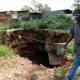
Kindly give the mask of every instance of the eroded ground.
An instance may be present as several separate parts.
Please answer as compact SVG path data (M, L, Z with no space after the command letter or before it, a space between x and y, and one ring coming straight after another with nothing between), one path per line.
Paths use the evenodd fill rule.
M18 55L14 54L10 56L5 58L3 57L0 58L0 80L63 80L61 79L56 77L54 72L54 68L51 68L45 67L42 65L40 65L32 64L32 60L31 62L28 58L21 57ZM80 74L80 67L77 71L75 78L76 76L76 80L80 80L79 76L80 78L79 72ZM68 73L69 68L67 71Z

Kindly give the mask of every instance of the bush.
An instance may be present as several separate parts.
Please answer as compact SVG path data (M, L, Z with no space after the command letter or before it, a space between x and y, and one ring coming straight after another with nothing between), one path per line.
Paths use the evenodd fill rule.
M11 54L12 52L12 50L8 47L5 45L0 45L0 56L7 56Z
M0 30L4 30L14 28L20 28L21 24L20 21L12 21L10 22L5 22L0 24Z
M61 15L56 15L51 17L51 19L49 19L48 24L48 28L51 29L64 29L62 30L66 29L70 29L70 28L72 25L74 23L72 19L64 14L59 14ZM53 18L52 19L52 17L53 17Z
M55 72L54 76L56 79L54 80L63 80L64 76L65 76L66 72L65 68L61 67L57 67L59 68L54 68L54 74Z
M0 30L5 30L10 28L10 24L6 22L5 23L1 23L0 26Z
M35 19L30 19L28 23L29 27L29 28L36 29L38 28L38 21Z
M14 21L11 21L9 24L10 28L20 28L21 26L21 22L18 20Z
M57 15L53 14L49 14L47 15L43 15L43 17L39 19L30 19L29 21L25 21L19 20L8 22L0 24L0 29L5 29L18 28L30 28L34 29L38 28L43 29L70 29L70 28L74 22L71 18L72 17L70 17L65 14L59 14Z
M68 54L72 55L73 57L73 50L74 42L72 40L67 46L65 53Z

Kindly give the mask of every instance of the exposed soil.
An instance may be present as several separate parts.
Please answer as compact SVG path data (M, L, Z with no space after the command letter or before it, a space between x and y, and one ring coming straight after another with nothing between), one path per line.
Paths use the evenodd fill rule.
M46 67L41 64L36 65L38 64L33 64L32 61L31 62L28 58L20 57L19 55L15 54L12 55L8 57L4 57L6 58L2 57L0 59L0 80L61 80L63 79L59 77L58 79L55 75L54 68L52 68ZM80 77L79 73L80 71L80 67L77 71L75 78L76 76L76 80L80 80L80 78L78 77ZM70 65L69 67L68 71L70 69ZM64 75L63 77L65 77Z
M32 64L32 60L31 62L28 58L21 57L18 55L14 54L10 56L5 58L4 57L0 58L0 80L54 80L50 78L52 78L51 72L52 73L53 73L53 69L49 69L45 67L42 65Z

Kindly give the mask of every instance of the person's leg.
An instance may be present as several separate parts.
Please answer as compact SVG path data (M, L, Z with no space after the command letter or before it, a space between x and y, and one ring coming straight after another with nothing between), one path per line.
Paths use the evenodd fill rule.
M68 76L69 80L72 80L77 69L80 64L80 55L75 55L74 62L72 67L70 71L69 72Z
M74 62L72 67L70 71L69 70L68 78L71 80L72 80L77 69L79 65L77 62Z

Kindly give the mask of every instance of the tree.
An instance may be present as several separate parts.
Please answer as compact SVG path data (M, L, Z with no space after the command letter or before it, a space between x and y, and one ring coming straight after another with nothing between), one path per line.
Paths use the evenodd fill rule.
M51 11L51 9L47 4L43 5L40 3L38 5L37 3L37 8L38 12L46 12Z
M51 9L47 4L43 5L43 4L35 0L32 0L32 4L34 8L34 11L37 12L42 12L51 11Z
M26 11L26 10L30 12L34 11L33 10L32 8L26 5L24 5L21 9L22 11Z
M43 6L40 2L38 5L37 3L38 12L43 12Z
M80 0L74 0L74 4L73 5L74 9L80 9Z
M37 6L38 2L36 0L32 0L32 2L31 2L33 6L35 12L37 12Z
M51 11L51 8L46 4L45 4L43 9L44 9L45 12L50 11Z
M21 8L22 11L28 10L30 12L46 12L51 11L51 9L47 4L43 5L43 4L35 0L31 0L33 1L31 2L33 7L30 7L26 5Z

